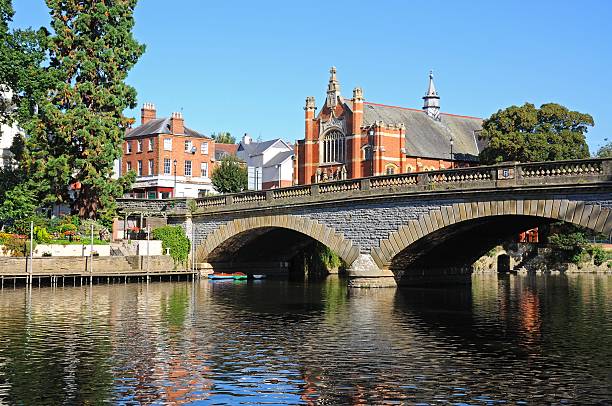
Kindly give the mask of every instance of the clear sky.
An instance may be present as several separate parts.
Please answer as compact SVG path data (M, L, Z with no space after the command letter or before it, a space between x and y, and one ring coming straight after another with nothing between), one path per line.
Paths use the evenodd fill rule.
M318 107L323 103L330 66L336 65L343 95L351 97L354 86L362 86L366 101L420 108L427 84L428 70L433 69L443 111L457 114L487 117L497 110L514 104L556 102L593 116L596 124L587 136L592 151L612 136L612 1L568 0L534 1L358 1L272 1L140 0L136 10L135 38L147 45L147 51L130 74L129 81L137 89L139 106L144 102L155 102L159 116L169 116L172 111L183 111L187 126L204 133L229 131L238 138L245 132L263 139L278 137L291 141L302 138L304 132L303 109L305 96L315 96ZM16 11L14 25L19 27L47 25L49 17L43 0L13 0ZM127 113L139 118L139 108Z

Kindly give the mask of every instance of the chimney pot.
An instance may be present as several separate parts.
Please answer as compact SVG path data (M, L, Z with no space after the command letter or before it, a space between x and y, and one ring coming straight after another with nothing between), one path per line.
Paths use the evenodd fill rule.
M143 125L155 119L156 119L156 108L154 104L152 103L144 103L142 108L141 111L141 125Z
M171 130L172 134L184 134L184 121L182 113L178 112L173 112L171 116Z

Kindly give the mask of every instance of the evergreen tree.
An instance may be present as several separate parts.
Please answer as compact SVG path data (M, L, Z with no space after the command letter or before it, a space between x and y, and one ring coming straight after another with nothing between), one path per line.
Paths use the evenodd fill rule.
M585 136L589 127L594 125L593 119L590 115L570 110L563 106L554 103L544 104L538 109L533 104L527 103L522 106L513 106L497 112L483 122L483 129L479 138L486 140L488 144L486 148L481 151L480 156L481 163L486 164L508 161L530 162L588 158L589 152Z
M48 55L48 65L43 68L36 86L28 89L36 106L21 110L21 124L28 136L22 164L29 177L44 188L42 203L47 204L67 202L81 218L110 218L115 208L114 199L121 196L134 177L112 178L114 160L120 158L124 134L129 121L123 114L124 109L136 107L136 90L125 83L127 75L144 51L144 47L132 37L134 22L133 14L137 0L45 0L50 10L52 32L44 39Z
M220 165L213 171L211 179L213 185L216 190L221 193L235 193L243 191L247 188L248 178L247 170L235 156L226 156L221 161Z
M44 49L41 44L46 32L42 29L37 32L30 30L10 30L9 25L14 13L11 0L0 0L0 122L10 126L14 125L20 113L34 110L30 90L39 84L39 67L45 57ZM0 169L0 227L17 220L30 216L39 205L38 195L39 187L33 180L28 178L22 167L8 164ZM23 156L24 144L24 137L16 137L11 150L16 162Z

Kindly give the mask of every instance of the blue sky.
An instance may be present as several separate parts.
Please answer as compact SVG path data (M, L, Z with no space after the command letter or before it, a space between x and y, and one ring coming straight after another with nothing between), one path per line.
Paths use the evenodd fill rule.
M129 81L138 91L138 103L154 102L160 116L169 116L172 111L183 111L187 126L205 133L224 131L240 136L245 132L263 139L278 137L291 141L304 137L303 107L306 96L315 95L318 107L323 103L330 66L336 65L343 95L350 97L355 86L362 86L367 101L417 108L421 107L429 70L433 69L443 112L484 117L512 104L556 102L593 116L596 124L587 136L592 151L612 136L612 3L606 0L594 1L426 1L270 1L140 0L136 10L135 38L147 45L147 51L130 74ZM15 0L15 27L39 26L49 23L44 0ZM139 108L127 113L139 117Z

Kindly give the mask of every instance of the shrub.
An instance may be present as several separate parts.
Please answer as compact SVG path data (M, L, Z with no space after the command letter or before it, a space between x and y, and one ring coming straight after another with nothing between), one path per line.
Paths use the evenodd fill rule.
M37 243L46 243L50 242L52 238L51 236L45 227L35 226L33 232L34 230L34 238Z
M3 245L3 252L5 255L8 254L14 257L22 257L30 255L30 241L24 238L20 238L19 236L9 238L5 239ZM33 244L34 249L36 246L36 241Z
M554 234L550 236L549 241L551 246L561 253L561 260L569 260L576 264L584 261L585 250L588 246L588 242L583 233L579 232L574 232L566 234Z
M161 240L162 244L163 250L170 249L170 254L176 264L181 263L186 265L190 249L190 242L183 229L179 226L165 226L155 229L153 232L154 239Z
M94 228L94 238L98 237L103 234L108 234L107 229L103 225L96 221L88 219L89 220L83 220L78 228L80 235L84 237L90 237L91 231L92 224Z
M593 259L593 261L596 266L599 266L608 260L609 254L602 248L599 246L595 245L590 247L589 248L589 253Z
M77 226L75 224L69 223L62 223L59 228L59 232L65 235L75 235L77 230Z

